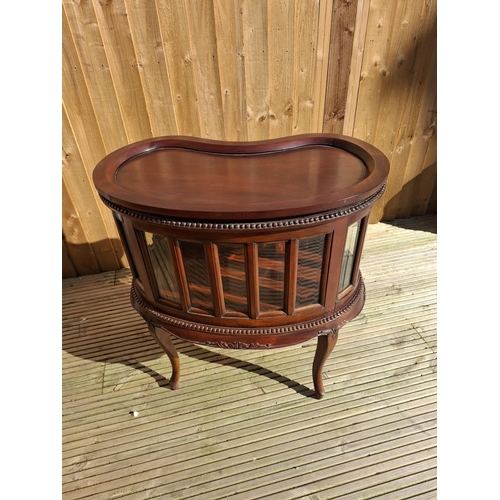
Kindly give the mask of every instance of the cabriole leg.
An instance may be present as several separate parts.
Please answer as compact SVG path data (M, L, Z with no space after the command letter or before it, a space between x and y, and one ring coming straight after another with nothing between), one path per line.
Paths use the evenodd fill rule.
M336 344L338 337L338 329L322 331L318 335L318 340L317 347L313 363L313 380L316 396L317 399L321 399L325 393L322 377L323 368L326 361Z
M148 322L148 326L149 330L156 341L165 352L170 360L172 368L172 372L169 385L173 390L177 389L179 385L180 371L180 362L178 354L174 346L170 336L170 333L162 328Z

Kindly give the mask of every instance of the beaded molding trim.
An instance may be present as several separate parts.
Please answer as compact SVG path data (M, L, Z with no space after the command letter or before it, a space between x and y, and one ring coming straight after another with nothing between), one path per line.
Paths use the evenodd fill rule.
M362 202L329 212L298 218L258 222L229 222L225 223L211 222L202 222L174 220L159 216L155 216L145 213L122 207L108 200L101 195L100 198L107 207L116 212L152 223L182 228L196 229L225 230L238 230L261 229L308 225L326 221L345 216L363 209L374 203L384 192L386 185L385 183L378 191Z
M220 342L207 341L203 343L204 345L228 349L256 349L271 348L272 346L271 344L249 343L251 344L240 342L228 342L230 343L219 341Z
M185 320L172 317L157 311L148 306L138 295L134 285L132 283L131 294L135 302L148 313L165 323L176 327L204 333L226 335L261 335L284 334L301 331L325 325L336 319L344 314L353 307L360 297L364 296L365 288L361 274L358 285L355 293L348 303L341 309L323 318L317 320L291 325L280 327L258 328L234 328L220 327L209 325L205 325Z

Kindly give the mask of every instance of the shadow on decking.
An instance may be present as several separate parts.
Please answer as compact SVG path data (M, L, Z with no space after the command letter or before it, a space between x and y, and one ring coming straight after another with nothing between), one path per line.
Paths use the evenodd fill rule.
M315 397L315 391L288 378L261 366L245 361L240 360L227 355L218 353L216 358L206 359L208 354L214 356L214 353L197 345L194 350L189 344L185 343L183 347L176 346L178 352L182 353L190 357L203 361L207 361L211 363L215 363L226 366L230 366L237 369L244 370L250 373L255 373L280 383L300 394L306 397Z
M382 223L386 224L403 229L414 231L421 231L430 233L437 234L437 216L414 216L410 217L397 219L390 221L385 221Z
M122 329L116 329L106 336L104 352L102 351L103 345L103 340L101 336L93 338L91 333L87 332L85 336L85 345L83 349L79 343L74 342L76 336L63 333L62 342L62 349L73 356L99 363L103 362L123 365L136 369L153 378L159 387L171 390L168 378L145 365L144 362L164 356L165 360L164 364L165 374L170 373L171 367L167 356L157 345L145 328L146 332L138 331L131 335ZM286 386L305 397L315 397L315 391L291 379L264 367L223 354L211 351L200 346L185 342L172 336L176 348L179 354L209 363L214 363L257 374L268 378ZM181 360L181 384L182 382L182 358ZM124 338L128 339L127 344L123 344Z

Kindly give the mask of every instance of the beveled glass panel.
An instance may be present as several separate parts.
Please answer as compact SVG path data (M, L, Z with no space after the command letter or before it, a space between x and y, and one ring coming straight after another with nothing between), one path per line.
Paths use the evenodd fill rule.
M275 242L273 243L260 243L258 246L258 258L260 309L261 312L283 310L284 306L284 289L285 267L285 242Z
M191 306L210 312L213 312L213 302L210 285L210 281L204 245L205 244L196 242L180 241L180 245L183 262L191 300Z
M245 270L245 249L243 244L235 244L225 243L223 244L218 244L219 260L223 290L225 307L227 311L232 311L246 313L248 312L247 297L247 286Z
M117 228L123 248L127 258L133 277L138 280L142 283L138 273L134 258L131 252L129 242L125 232L124 224L118 217L114 212L113 215ZM136 231L136 237L137 235L137 229Z
M294 307L298 308L319 303L322 270L325 240L325 234L299 240L297 279L296 303Z
M357 242L359 231L360 222L358 221L348 228L341 269L338 292L339 294L349 287L352 281L352 275L356 251Z
M171 253L167 238L146 232L144 233L149 256L160 297L176 304L180 307L180 298L175 271L175 265Z

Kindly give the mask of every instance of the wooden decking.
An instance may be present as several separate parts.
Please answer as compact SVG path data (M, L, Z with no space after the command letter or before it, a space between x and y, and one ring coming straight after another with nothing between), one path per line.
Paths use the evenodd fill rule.
M326 365L324 374L326 394L321 401L313 397L311 370L316 341L289 348L266 351L236 351L202 347L175 340L181 359L181 388L171 392L167 384L170 373L169 361L152 339L145 323L129 304L130 272L125 270L63 281L63 442L62 487L64 500L124 498L128 500L153 499L272 499L413 500L436 499L436 217L424 216L369 226L361 266L367 290L366 304L360 316L340 330L339 340Z

